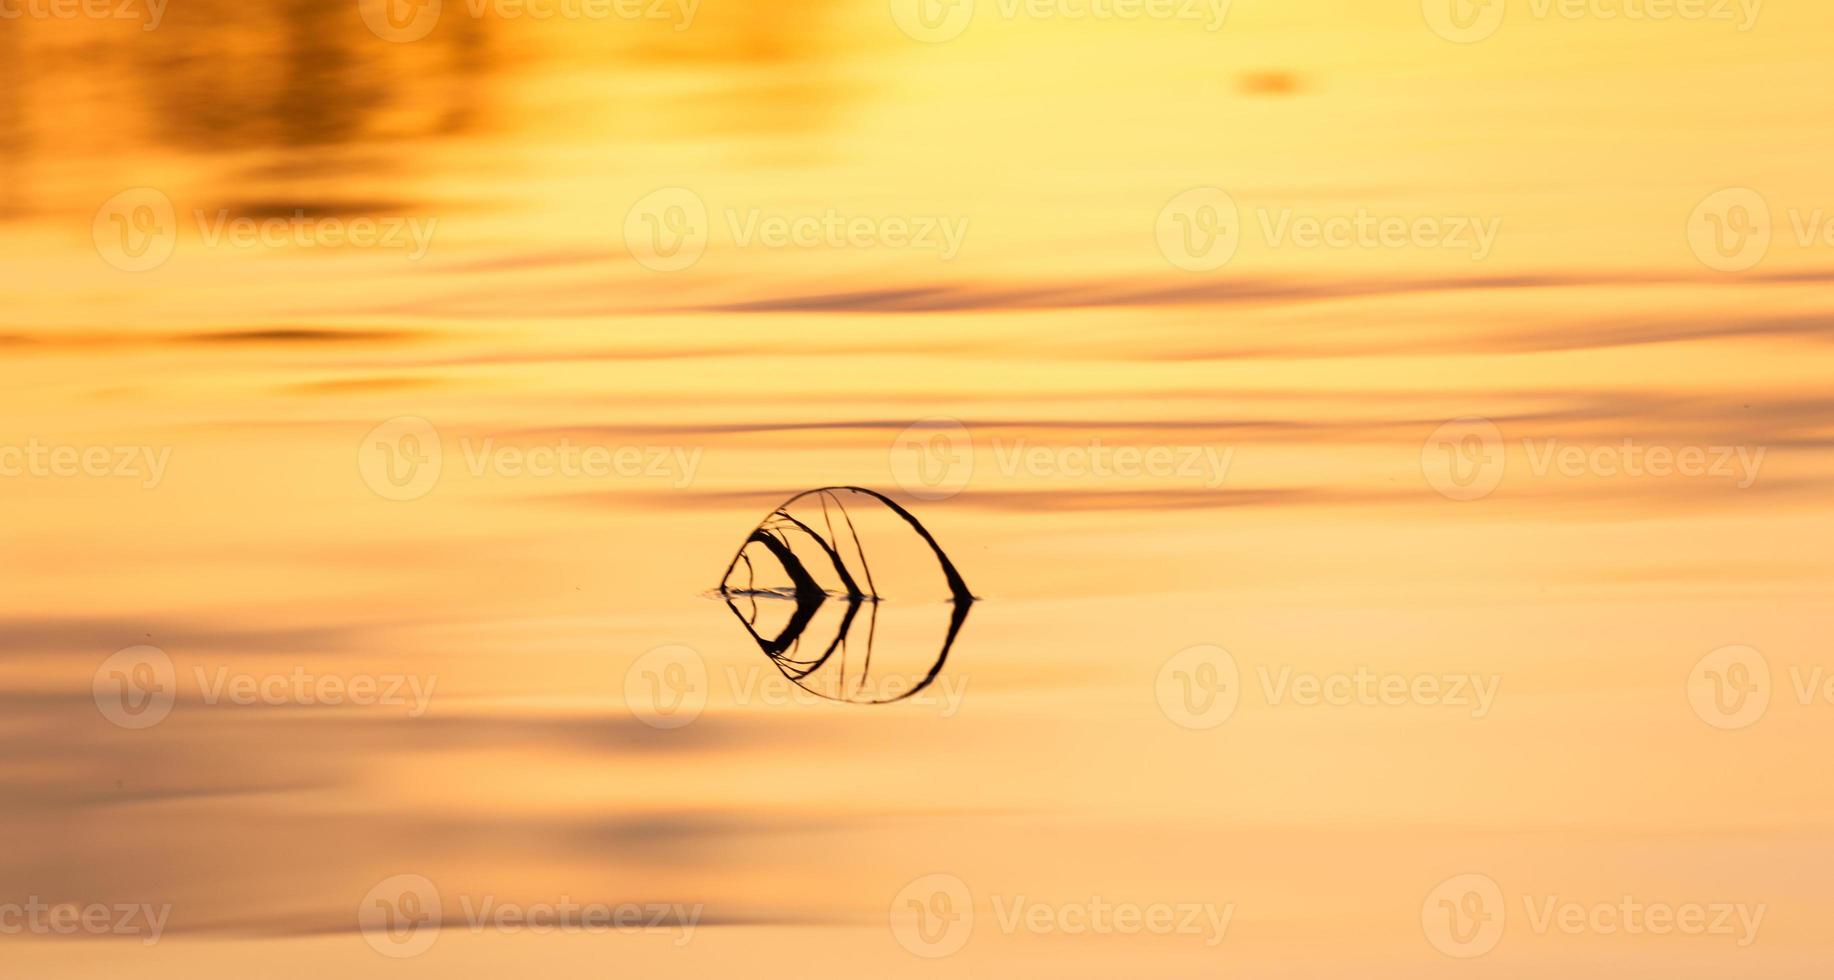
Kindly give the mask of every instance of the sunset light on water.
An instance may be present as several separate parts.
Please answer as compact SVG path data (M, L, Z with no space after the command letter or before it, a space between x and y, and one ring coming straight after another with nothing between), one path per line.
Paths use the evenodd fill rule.
M0 501L12 517L0 648L0 823L0 978L779 977L1794 978L1826 975L1834 793L1816 758L1834 731L1831 336L1834 7L1806 0L655 0L0 0Z

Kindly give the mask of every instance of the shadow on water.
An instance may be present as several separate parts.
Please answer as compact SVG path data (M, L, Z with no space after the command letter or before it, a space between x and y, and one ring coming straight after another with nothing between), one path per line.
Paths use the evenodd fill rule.
M729 564L718 591L754 641L787 679L813 694L830 700L875 704L899 701L927 688L939 675L975 599L950 559L913 514L879 493L858 487L830 487L798 493L777 507L751 533ZM946 606L931 604L912 608L926 618L920 629L898 631L888 650L881 647L881 613L887 589L935 587L938 575L949 596ZM935 610L949 610L939 645L936 640ZM867 556L869 540L881 555L877 573Z
M858 87L842 84L836 65L855 51L839 38L840 0L811 0L792 15L759 0L718 6L677 0L640 6L644 16L570 17L562 0L448 0L432 32L413 43L392 43L369 31L354 2L188 0L164 6L156 30L139 20L7 21L0 33L0 221L65 207L81 212L128 183L176 182L175 167L141 173L140 161L169 156L221 205L269 195L291 207L376 195L361 182L382 180L400 197L446 167L470 173L471 157L448 149L465 141L530 137L536 145L560 132L587 145L643 148L718 135L747 156L816 152L788 149L835 127L837 109L859 99ZM71 190L84 161L105 172L93 187ZM496 185L512 176L484 168L480 177ZM411 199L389 202L396 209L422 203ZM648 14L675 9L674 20ZM133 78L126 88L107 79Z
M346 6L299 0L255 7L216 0L194 0L171 8L166 26L136 47L142 62L143 91L156 139L173 146L207 152L246 150L300 151L368 140L409 140L466 133L479 129L490 104L485 81L499 62L478 19L447 17L438 31L416 45L380 43ZM337 157L293 157L295 165L339 166Z

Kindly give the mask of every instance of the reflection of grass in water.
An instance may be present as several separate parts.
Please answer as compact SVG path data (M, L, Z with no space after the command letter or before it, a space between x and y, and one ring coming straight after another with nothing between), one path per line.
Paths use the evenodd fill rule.
M823 698L884 704L908 697L928 686L938 675L974 599L951 562L926 529L907 510L874 491L852 486L811 490L788 499L753 530L730 563L718 591L760 647L787 679ZM862 495L867 501L896 515L929 547L951 588L953 609L950 624L935 659L921 679L901 694L881 699L867 692L880 602L863 541L841 494ZM811 644L821 651L807 656L801 648L804 635L820 638L811 628L830 600L847 602L830 640ZM759 632L760 600L792 600L796 605L783 629L772 637ZM847 664L850 636L863 605L868 608L864 655L852 691L847 690ZM791 580L791 586L759 586L759 570L749 553L755 544L765 550ZM821 527L789 513L794 504L812 496L821 508ZM832 571L845 587L840 591L822 587L809 565ZM834 681L820 684L812 678L833 663ZM846 554L849 544L858 569L852 568Z

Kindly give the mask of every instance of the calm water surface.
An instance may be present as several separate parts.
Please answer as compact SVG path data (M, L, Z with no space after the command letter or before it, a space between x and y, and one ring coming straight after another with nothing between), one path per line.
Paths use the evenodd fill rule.
M1828 251L1783 226L1827 204L1827 8L1778 2L1756 28L1526 19L1473 47L1434 37L1413 4L1238 4L1226 26L1001 17L990 7L954 42L915 43L870 1L706 4L689 24L445 17L424 41L380 41L347 4L174 2L161 25L6 21L0 46L0 443L148 452L134 475L0 479L9 522L0 676L2 901L169 903L163 940L8 937L17 976L498 976L510 972L1116 975L1809 977L1826 964L1834 797L1819 769L1834 710L1813 688L1829 670ZM750 528L797 490L869 485L912 507L980 596L936 684L893 706L830 704L790 687L711 590ZM1543 902L1613 902L1763 904L1757 941L1536 928ZM562 901L701 906L693 928L543 937L467 926L470 908ZM1291 219L1359 214L1493 222L1491 249L1304 246L1278 233ZM1738 275L1707 269L1689 247L1690 212L1725 186L1760 187L1777 221L1769 258ZM1227 934L1071 934L1009 922L1019 905L1099 902L1227 908ZM1226 187L1240 208L1240 252L1222 270L1187 272L1155 244L1160 209L1190 187ZM1471 872L1500 883L1509 922L1495 953L1463 963L1436 952L1422 913L1441 881ZM887 923L907 883L942 872L973 891L973 939L940 964L910 955ZM400 873L437 883L446 927L422 956L380 957L357 927L366 892ZM1774 676L1762 721L1724 732L1690 706L1701 658L1731 644L1761 649ZM827 214L966 228L957 248L766 245L746 228ZM153 728L121 728L97 707L98 666L137 644L165 652L177 703ZM632 203L674 187L706 206L706 252L675 273L632 260ZM170 199L171 258L146 272L120 270L111 198L139 187ZM1434 441L1443 422L1473 416L1495 424L1505 465L1478 500L1444 479L1468 444ZM947 621L942 593L886 602L875 649L921 646ZM1729 468L1688 478L1600 471L1594 452L1697 451ZM667 666L695 665L692 723L653 727ZM1428 679L1440 696L1329 695L1329 677ZM398 687L386 704L305 704L320 678ZM404 248L324 243L328 221L406 228ZM237 243L238 219L310 226L304 241ZM961 492L912 495L933 450ZM933 446L920 418L962 421L971 440ZM236 678L270 678L279 694L233 704ZM559 462L596 446L616 472L569 470ZM1571 476L1551 453L1588 453Z

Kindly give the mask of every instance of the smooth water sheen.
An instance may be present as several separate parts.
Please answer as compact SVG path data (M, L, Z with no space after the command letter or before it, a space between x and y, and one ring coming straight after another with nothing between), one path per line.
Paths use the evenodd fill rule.
M1062 976L1789 978L1821 975L1830 954L1829 623L1829 280L1831 8L1804 0L1766 3L1755 25L1512 12L1494 38L1451 44L1408 2L1236 2L1226 23L1037 16L984 0L960 38L928 45L901 34L883 0L703 1L691 22L473 17L455 0L424 41L381 40L346 2L173 2L160 23L0 20L0 437L7 565L0 629L0 902L169 904L163 938L3 935L7 977ZM750 529L798 490L871 486L912 509L979 596L935 684L891 705L838 704L792 685L712 590ZM563 902L699 907L694 926L539 936L465 921L481 908ZM1724 273L1697 257L1696 206L1724 187L1753 187L1769 203L1773 241L1762 264ZM444 927L419 956L380 955L358 923L373 888L402 873L437 884ZM914 956L893 926L916 879L952 874L972 892L972 938L945 959ZM1199 187L1225 188L1240 208L1239 253L1216 271L1182 269L1162 248L1215 227L1159 220L1168 203ZM687 188L709 209L706 253L673 273L635 262L626 238L676 226L632 204L662 188ZM1460 962L1442 951L1442 882L1474 873L1500 885L1507 931L1488 954ZM1756 930L1685 937L1560 916L1623 902L1765 908ZM151 728L112 724L104 695L157 676L102 672L111 654L146 644L170 658L175 705ZM1311 241L1307 218L1435 220L1455 244ZM178 231L167 262L127 272L145 214L106 203L143 186L169 197ZM880 604L874 649L930 642L949 618L946 594ZM1507 465L1477 500L1442 476L1487 448L1434 433L1461 417L1495 424ZM1771 670L1762 717L1736 716L1759 682L1705 656L1730 645L1759 649ZM1078 926L1102 906L1175 907L1166 931ZM705 703L687 724L657 728L660 691L685 677ZM1652 449L1699 454L1699 474L1651 476ZM401 232L392 245L326 241L365 220ZM269 241L238 239L237 219L286 223ZM823 237L868 217L875 244ZM815 244L766 244L799 217ZM937 247L890 247L890 219Z

